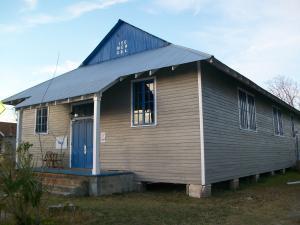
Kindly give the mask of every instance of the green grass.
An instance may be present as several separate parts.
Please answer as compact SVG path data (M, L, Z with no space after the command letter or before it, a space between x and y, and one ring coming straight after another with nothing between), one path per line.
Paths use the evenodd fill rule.
M237 191L223 191L218 190L214 192L212 197L204 199L198 199L190 198L184 194L184 190L157 189L148 191L143 193L133 193L100 197L68 197L48 196L48 204L73 203L80 208L74 213L62 213L50 217L47 224L61 224L65 225L70 224L91 224L138 225L165 225L169 224L176 225L187 225L191 224L216 225L220 224L225 225L281 225L300 224L300 185L287 185L286 182L291 181L300 180L300 174L294 171L290 171L283 175L277 175L273 177L264 177L256 184L242 183L241 188Z

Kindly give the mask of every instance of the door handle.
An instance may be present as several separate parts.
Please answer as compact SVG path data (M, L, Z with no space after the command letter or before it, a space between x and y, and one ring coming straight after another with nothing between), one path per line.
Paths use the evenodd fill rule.
M87 151L86 145L84 145L84 155L86 155Z

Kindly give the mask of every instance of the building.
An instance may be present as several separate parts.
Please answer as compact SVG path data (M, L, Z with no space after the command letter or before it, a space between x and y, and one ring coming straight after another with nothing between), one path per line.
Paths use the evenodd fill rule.
M295 141L295 133L300 127L299 118L300 112L271 94L248 79L219 61L213 56L199 51L172 44L120 20L93 51L83 62L79 68L35 86L4 100L6 104L15 105L18 111L18 132L17 142L26 141L33 143L32 154L41 162L40 148L44 151L64 151L65 167L73 169L87 169L94 175L100 174L104 171L116 170L133 172L137 182L157 182L187 184L187 191L190 196L199 197L210 193L211 184L228 180L237 182L239 178L287 168L295 165L297 152Z
M4 122L0 122L0 155L5 153L7 150L6 148L10 146L11 148L11 150L15 150L16 144L16 123Z

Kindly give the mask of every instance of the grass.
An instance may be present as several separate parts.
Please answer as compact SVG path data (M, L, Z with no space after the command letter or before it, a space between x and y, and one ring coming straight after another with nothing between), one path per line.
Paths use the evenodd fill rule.
M47 224L61 224L65 225L69 224L104 225L108 224L119 225L166 225L170 224L175 225L187 225L191 224L216 225L220 224L225 225L283 225L300 224L300 185L287 185L286 182L291 181L300 180L300 173L293 171L289 171L284 175L278 175L271 177L262 177L258 183L252 184L245 182L241 183L241 188L237 191L215 190L212 197L204 199L196 199L185 196L185 189L159 188L155 188L143 193L133 193L100 197L70 197L48 196L49 204L72 203L80 208L74 213L58 213L47 220Z

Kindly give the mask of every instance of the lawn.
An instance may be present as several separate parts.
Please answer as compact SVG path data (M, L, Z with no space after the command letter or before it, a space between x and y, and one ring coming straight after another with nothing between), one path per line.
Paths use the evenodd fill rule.
M300 224L300 184L294 185L287 185L286 182L291 181L300 180L300 173L293 171L289 171L284 175L279 175L262 177L258 183L254 184L247 182L242 183L239 191L221 190L215 190L212 197L204 199L196 199L186 196L183 188L153 188L143 193L133 193L94 198L96 197L68 197L48 196L48 204L60 204L72 203L80 208L74 213L58 213L52 216L46 224L75 224L88 225L92 224L135 225L159 225L176 224L185 225L192 224L215 225L220 224L224 225L228 224L233 225L279 225Z

